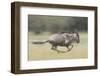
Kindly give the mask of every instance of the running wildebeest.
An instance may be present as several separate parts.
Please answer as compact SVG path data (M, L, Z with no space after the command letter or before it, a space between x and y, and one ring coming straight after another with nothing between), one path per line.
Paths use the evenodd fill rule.
M47 42L51 44L52 45L51 49L56 51L59 52L63 52L58 50L57 51L57 46L65 46L68 50L66 51L71 51L71 50L73 47L73 43L79 43L80 42L80 38L78 32L70 32L72 33L66 32L60 32L62 33L58 33L51 35L53 36L50 36L48 40L40 41L33 41L33 44L43 44Z

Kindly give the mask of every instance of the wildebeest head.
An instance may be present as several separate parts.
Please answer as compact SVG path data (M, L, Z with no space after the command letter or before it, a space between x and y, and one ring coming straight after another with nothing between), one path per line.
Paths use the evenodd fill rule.
M74 38L74 42L75 41L78 43L80 43L80 39L79 34L78 32L74 32L73 34Z
M67 40L70 40L68 41L79 43L80 42L80 38L78 32L68 32L63 34L66 36Z

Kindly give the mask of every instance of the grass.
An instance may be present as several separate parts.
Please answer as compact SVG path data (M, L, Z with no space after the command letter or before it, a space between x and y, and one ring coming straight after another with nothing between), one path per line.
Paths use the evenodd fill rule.
M87 42L88 38L86 37L88 37L87 33L80 33L80 43L78 44L74 44L74 45L73 49L69 52L63 53L57 53L56 51L52 50L51 49L51 44L47 43L40 45L38 45L32 44L33 39L34 40L45 40L49 38L50 36L50 34L46 33L45 33L41 35L36 35L31 32L29 32L29 43L28 58L30 60L44 60L59 59L76 59L87 58L88 56L88 42L87 44L88 40ZM60 50L66 51L68 49L65 47L58 47L59 51Z

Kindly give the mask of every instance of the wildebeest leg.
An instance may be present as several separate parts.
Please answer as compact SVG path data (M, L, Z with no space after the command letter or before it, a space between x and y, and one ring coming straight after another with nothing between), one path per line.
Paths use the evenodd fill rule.
M57 46L54 46L54 49L57 50Z
M58 49L57 48L57 46L52 45L51 49L54 50Z
M52 44L52 48L50 48L58 53L61 53L59 52L61 51L57 50L57 46L53 45Z
M72 47L73 49L73 45L69 45L71 46L69 49L69 46L67 46L68 50L68 52L71 51Z
M57 49L57 46L53 46L55 47L55 51L58 53L65 53L65 52Z
M54 46L52 45L51 49L54 50Z
M52 45L52 48L50 48L58 53L66 53L57 49L57 45Z
M53 45L52 44L52 48L50 48L58 53L61 51L57 50L57 46Z

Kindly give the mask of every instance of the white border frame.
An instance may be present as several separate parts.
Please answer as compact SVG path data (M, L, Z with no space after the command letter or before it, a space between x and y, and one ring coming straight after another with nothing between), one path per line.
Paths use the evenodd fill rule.
M83 66L94 65L94 14L95 12L91 10L84 10L68 9L63 9L51 8L47 8L31 7L21 7L20 10L20 19L21 17L20 22L20 48L21 46L20 53L20 68L21 70L30 69L36 69L51 68L67 67ZM41 15L49 15L64 16L72 16L76 17L74 16L88 17L88 58L86 59L74 59L68 60L70 59L66 60L56 60L40 61L28 61L27 57L28 53L27 55L28 49L27 51L28 47L28 43L27 45L28 39L27 40L28 36L27 38L28 34L28 16L27 16L28 14Z

